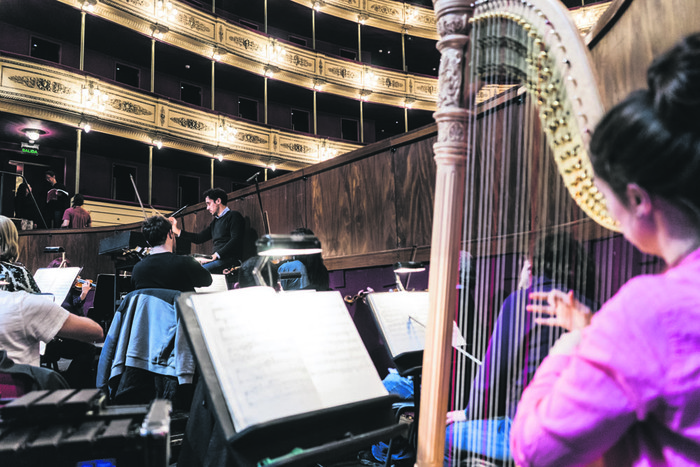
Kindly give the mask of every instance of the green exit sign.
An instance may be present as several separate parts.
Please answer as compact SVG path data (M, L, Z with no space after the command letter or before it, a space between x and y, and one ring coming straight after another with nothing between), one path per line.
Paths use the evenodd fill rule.
M33 144L21 143L21 152L29 154L38 155L39 149L39 145L37 144Z

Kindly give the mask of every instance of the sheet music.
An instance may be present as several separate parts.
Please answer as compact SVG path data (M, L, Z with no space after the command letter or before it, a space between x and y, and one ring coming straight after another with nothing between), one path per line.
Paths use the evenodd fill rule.
M202 287L195 287L195 293L205 293L224 292L228 290L228 286L226 280L226 276L223 274L212 274L212 283L210 286Z
M55 303L61 304L67 296L82 268L78 267L69 267L65 268L39 268L33 276L42 293L49 293L53 294Z
M387 395L338 292L311 292L307 291L279 293L268 287L252 287L211 294L191 295L190 302L198 321L236 430L240 431L251 425L347 403Z
M404 353L423 350L425 346L425 329L428 321L429 307L429 292L404 292L392 292L370 293L368 297L368 302L374 313L392 357L395 357ZM452 342L453 348L467 345L458 327L454 323Z

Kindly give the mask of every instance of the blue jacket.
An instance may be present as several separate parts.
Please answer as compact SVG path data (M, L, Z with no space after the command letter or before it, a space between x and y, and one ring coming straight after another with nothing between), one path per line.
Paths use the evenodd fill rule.
M115 314L103 346L99 361L96 386L107 391L109 381L121 375L127 366L149 371L160 375L177 377L180 384L191 383L195 368L194 357L178 317L175 304L181 292L167 289L141 289L128 293Z

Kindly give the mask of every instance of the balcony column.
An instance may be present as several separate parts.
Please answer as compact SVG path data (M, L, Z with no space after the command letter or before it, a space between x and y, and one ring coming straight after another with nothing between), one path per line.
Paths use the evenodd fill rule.
M216 60L212 59L211 64L211 109L215 111L215 66Z
M404 118L405 128L405 132L408 132L408 108L406 107L404 107Z
M313 8L311 8L312 16L312 49L316 51L316 35L315 20L315 16L316 10Z
M156 42L155 38L151 38L151 67L150 92L154 92L155 72L155 50Z
M152 198L153 176L153 145L148 146L149 151L148 166L148 204L152 206Z
M264 124L268 124L268 78L266 75L264 78Z
M362 26L361 22L358 22L358 62L362 62L361 43L361 26Z
M75 182L74 193L79 193L80 181L81 159L81 142L82 130L83 129L79 128L75 131L77 132L76 139L76 155Z
M81 19L80 42L80 46L79 69L80 71L84 71L84 63L85 41L85 35L86 15L86 11L81 11Z
M364 100L360 99L360 142L364 144L364 131L363 112L363 101Z
M215 187L214 183L214 175L215 159L213 158L211 159L210 170L210 188L214 189L213 188Z
M315 135L319 134L317 132L317 92L314 88L313 95L313 134Z
M406 29L403 29L401 33L402 56L402 70L407 73L406 58L406 54L405 39Z
M264 33L267 34L268 32L268 10L267 6L268 6L267 0L264 0Z

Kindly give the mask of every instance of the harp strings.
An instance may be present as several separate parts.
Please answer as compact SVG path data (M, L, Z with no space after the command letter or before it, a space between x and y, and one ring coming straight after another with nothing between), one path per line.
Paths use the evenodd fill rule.
M502 103L488 102L478 117L470 120L466 136L469 146L466 165L465 210L462 240L462 283L457 320L467 339L469 352L489 367L479 372L475 363L457 352L454 356L451 409L467 409L468 420L484 420L495 419L504 415L504 408L516 404L522 387L503 384L503 380L525 382L528 364L541 358L537 348L531 356L527 338L522 348L516 344L530 325L523 303L516 303L512 322L495 330L503 299L516 289L523 259L530 256L537 235L547 231L554 232L575 226L571 200L550 154L542 154L548 144L540 128L538 112L533 99L525 95L518 97L512 90ZM491 46L503 36L513 41L522 41L526 36L517 24L495 18L475 24L472 32L470 73L467 98L473 101L476 94L473 90L495 89L500 85L517 83L522 77L512 72L507 65L512 62L511 49ZM499 444L508 443L507 434L487 431L486 437L470 437L465 445L455 444L452 458L455 464L461 462L465 452L491 451ZM530 339L545 338L551 342L559 335L551 328L538 328ZM507 348L508 356L491 355L489 363L484 360L490 342L494 349ZM530 57L538 52L530 41L526 40L524 45ZM489 389L481 392L469 390L471 385ZM569 262L569 258L555 258L555 261ZM469 108L477 109L472 101ZM541 264L532 267L543 269Z

